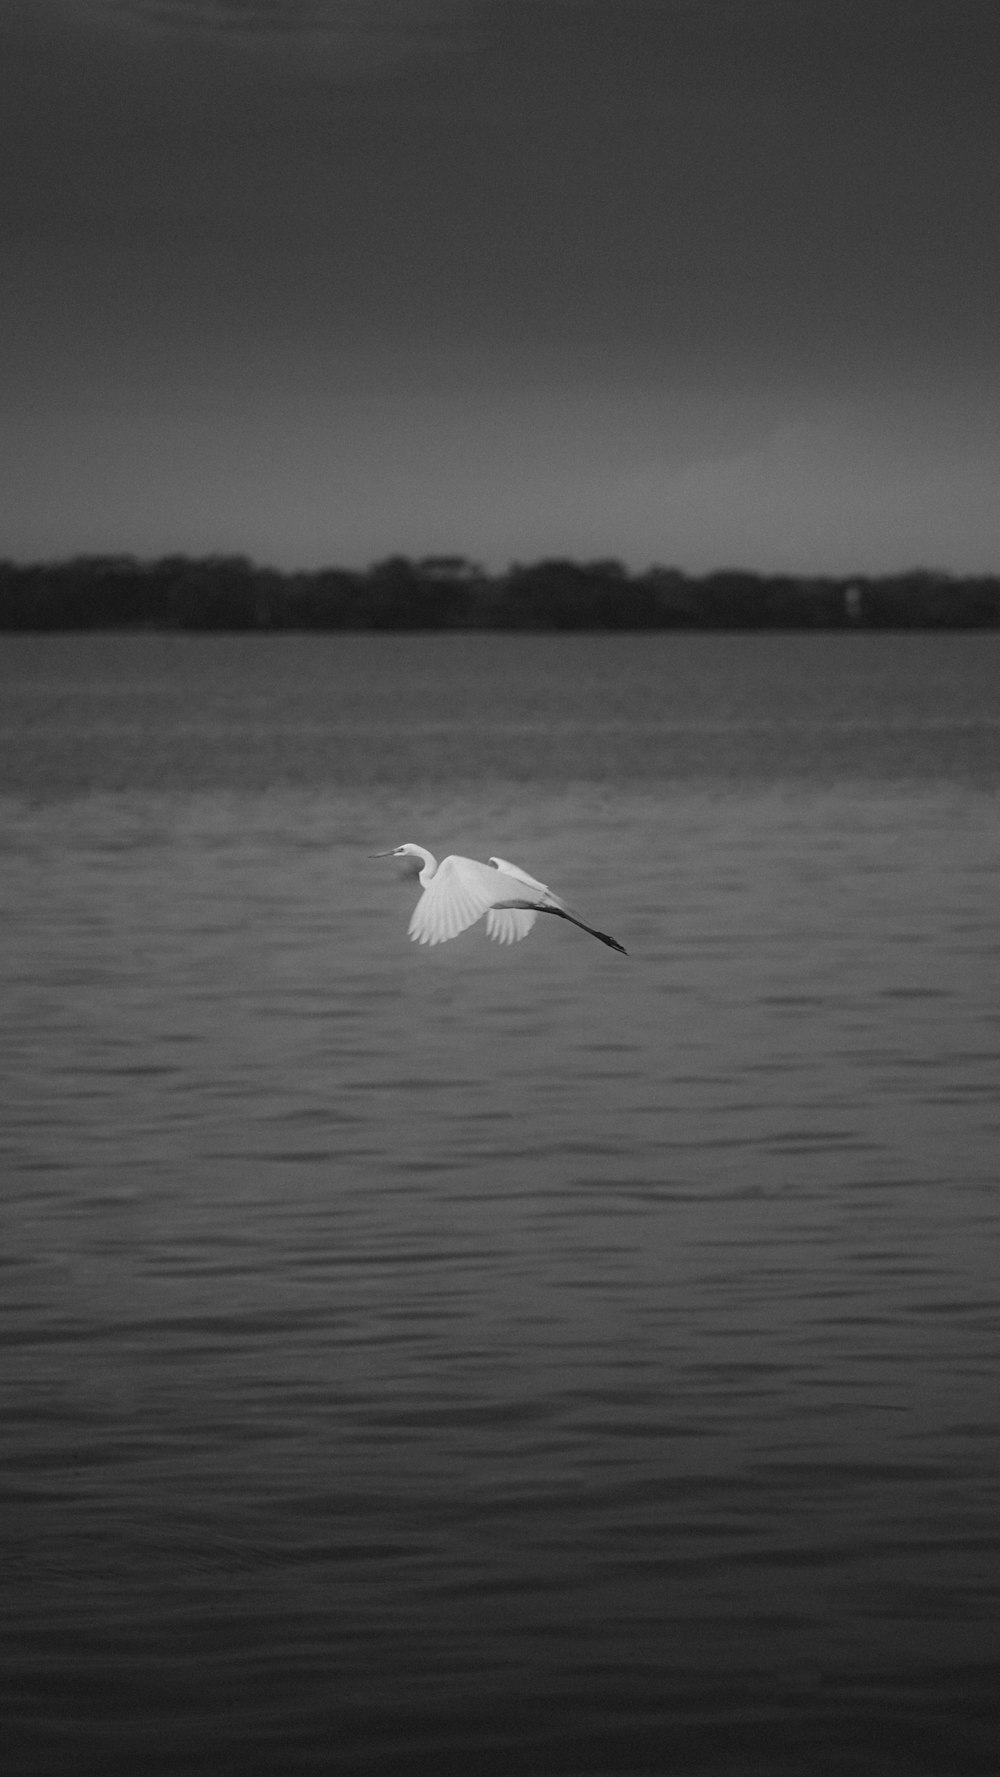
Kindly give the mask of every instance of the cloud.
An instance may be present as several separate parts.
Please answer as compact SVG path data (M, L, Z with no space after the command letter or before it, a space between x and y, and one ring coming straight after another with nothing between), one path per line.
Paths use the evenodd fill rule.
M124 19L170 32L276 36L314 35L344 40L381 40L385 43L413 42L428 33L438 33L479 8L482 0L109 0L110 10Z
M893 437L846 411L823 418L782 425L742 451L701 458L682 466L649 464L620 479L608 499L631 536L670 539L669 556L701 569L747 563L783 572L893 571L912 566L948 566L961 571L992 571L1000 542L996 502L997 460L969 441L966 450L937 449L926 439Z
M174 43L182 53L207 44L295 61L312 58L318 74L350 82L371 80L410 62L474 53L480 44L480 19L489 0L90 0L108 21L138 37L162 44Z

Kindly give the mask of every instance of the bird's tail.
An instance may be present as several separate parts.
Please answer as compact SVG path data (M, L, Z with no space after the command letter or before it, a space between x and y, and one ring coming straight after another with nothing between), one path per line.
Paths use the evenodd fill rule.
M564 908L543 901L513 900L494 904L498 908L518 908L547 913L567 920L608 946L624 955L628 954L624 947L614 938L588 925Z

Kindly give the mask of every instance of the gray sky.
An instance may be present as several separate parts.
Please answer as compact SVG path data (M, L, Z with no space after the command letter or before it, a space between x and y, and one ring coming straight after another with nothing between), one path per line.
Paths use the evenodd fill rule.
M554 553L706 569L725 565L836 572L927 566L1000 572L1000 107L1000 9L994 0L0 0L0 555L49 556L84 550L239 550L282 565L369 561L389 553L465 552L494 566Z

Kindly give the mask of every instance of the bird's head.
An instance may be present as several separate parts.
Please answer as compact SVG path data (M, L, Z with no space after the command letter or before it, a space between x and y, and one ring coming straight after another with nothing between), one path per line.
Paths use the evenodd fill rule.
M391 857L401 860L403 875L418 874L427 867L433 872L436 866L433 856L422 847L412 843L405 843L397 847L373 855L377 857Z

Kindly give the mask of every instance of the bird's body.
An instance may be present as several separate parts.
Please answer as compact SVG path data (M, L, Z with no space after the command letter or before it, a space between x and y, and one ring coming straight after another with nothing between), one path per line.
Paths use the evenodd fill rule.
M452 854L439 862L423 847L408 843L376 856L416 857L423 860L419 875L422 892L409 925L409 937L418 942L431 945L448 941L486 915L486 934L499 943L515 943L528 935L539 913L548 913L569 921L624 954L624 948L614 939L581 922L548 887L508 861L493 856L487 863Z

